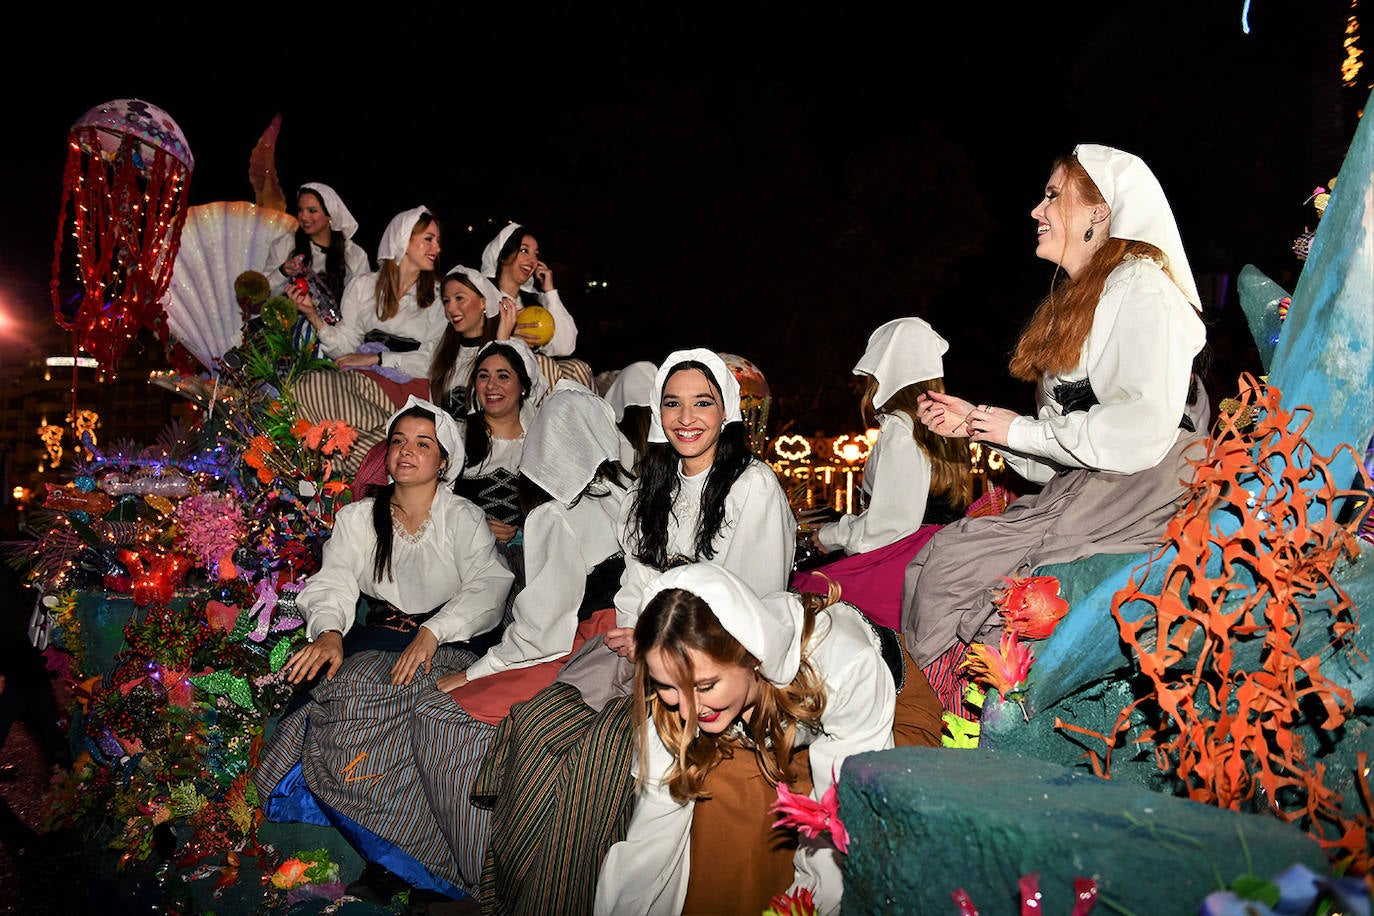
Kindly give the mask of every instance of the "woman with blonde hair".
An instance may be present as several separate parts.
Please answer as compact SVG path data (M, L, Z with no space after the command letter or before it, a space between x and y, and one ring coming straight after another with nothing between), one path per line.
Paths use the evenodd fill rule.
M428 371L446 320L443 308L438 305L438 286L435 265L439 252L439 223L424 206L402 212L390 220L379 247L378 270L357 278L345 288L337 324L326 323L310 294L292 288L287 292L317 336L320 348L340 371L320 370L304 374L292 390L299 416L315 424L327 419L341 420L353 427L359 437L340 467L351 476L371 447L384 437L387 418L411 396L429 399Z
M819 912L836 912L843 892L839 853L830 836L804 838L773 828L777 784L819 800L839 777L848 755L894 747L894 723L922 719L921 733L904 732L900 744L939 744L939 704L923 679L911 677L893 638L885 653L883 635L850 604L787 592L758 596L738 577L716 564L694 563L668 570L648 584L634 632L636 671L632 713L638 747L634 811L625 838L610 849L599 873L595 911L604 914L762 912L771 896L804 886L814 894Z

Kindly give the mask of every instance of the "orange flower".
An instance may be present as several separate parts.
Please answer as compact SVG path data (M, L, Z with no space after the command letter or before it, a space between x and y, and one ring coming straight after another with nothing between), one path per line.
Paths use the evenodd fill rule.
M310 866L298 858L291 858L281 864L271 877L272 884L277 888L286 889L292 888L303 882L305 874Z
M357 439L357 432L349 425L341 421L335 421L328 440L328 445L321 449L324 454L331 454L336 452L342 456L347 456Z
M1024 697L1027 687L1027 679L1033 660L1033 654L1029 646L1021 643L1017 632L1008 628L1002 634L1000 651L981 643L972 644L962 666L968 669L970 678L996 691L1005 699L1020 702Z
M311 429L311 425L308 420L298 419L291 426L291 434L299 438L306 434Z
M1054 576L1032 576L1017 578L1003 577L1009 586L998 595L997 601L1006 629L1016 632L1020 637L1028 639L1044 639L1052 633L1059 621L1068 612L1068 604L1059 594L1059 582Z

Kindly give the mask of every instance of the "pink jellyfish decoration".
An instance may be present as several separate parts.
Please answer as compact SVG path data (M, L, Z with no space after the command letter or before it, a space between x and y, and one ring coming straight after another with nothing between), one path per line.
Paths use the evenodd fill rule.
M76 348L94 357L102 368L111 371L141 328L154 329L165 343L166 333L160 301L169 284L185 217L193 159L180 127L162 109L138 99L121 99L98 105L81 116L70 128L62 197L50 287L57 324L74 333ZM64 239L74 244L64 255Z

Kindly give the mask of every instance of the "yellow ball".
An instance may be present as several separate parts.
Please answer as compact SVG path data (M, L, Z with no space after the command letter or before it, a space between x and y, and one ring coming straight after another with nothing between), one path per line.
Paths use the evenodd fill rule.
M542 306L528 306L521 310L517 317L516 333L527 339L533 347L539 347L545 345L552 339L555 329L555 323L552 314Z

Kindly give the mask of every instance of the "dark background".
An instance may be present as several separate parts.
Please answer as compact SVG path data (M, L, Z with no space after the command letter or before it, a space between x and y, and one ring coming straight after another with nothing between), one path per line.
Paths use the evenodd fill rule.
M1251 263L1291 290L1300 266L1291 241L1317 221L1308 197L1337 173L1372 80L1367 63L1355 89L1340 85L1343 29L1360 4L1334 0L1220 0L1149 3L962 4L954 8L831 6L824 12L639 7L621 13L456 7L197 7L195 25L160 7L43 10L2 67L8 89L0 279L5 311L18 321L5 346L30 349L54 327L48 290L68 129L86 110L111 99L139 97L167 111L181 126L195 158L190 204L253 199L248 156L276 114L282 115L276 165L289 199L304 180L331 183L362 224L357 238L373 256L384 225L397 212L425 203L442 219L443 266L478 263L481 248L509 218L533 229L580 329L579 354L599 372L694 345L742 355L765 372L774 397L769 433L843 431L856 425L858 393L850 371L873 327L897 315L921 315L951 342L945 369L949 388L973 399L1029 409L1030 387L1007 380L1005 359L1026 316L1050 285L1052 265L1034 259L1034 207L1055 156L1084 141L1135 151L1155 169L1173 205L1213 326L1215 398L1231 392L1238 372L1259 370L1234 291L1234 274Z

